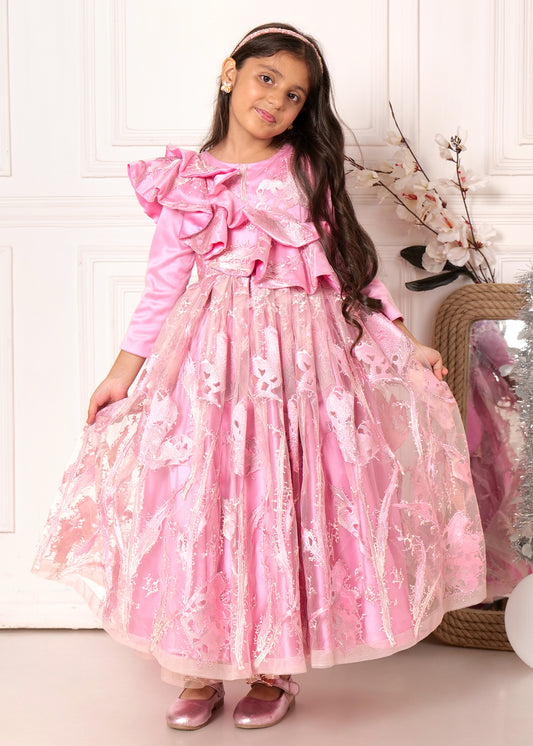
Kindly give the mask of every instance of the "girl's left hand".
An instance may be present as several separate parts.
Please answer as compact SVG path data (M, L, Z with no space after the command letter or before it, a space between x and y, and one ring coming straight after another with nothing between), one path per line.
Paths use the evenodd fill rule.
M434 349L421 344L415 341L416 356L423 362L429 362L435 376L438 380L442 381L444 376L447 375L448 371L446 367L444 367L442 358L439 352Z
M436 378L441 381L448 372L447 368L444 367L441 355L438 351L422 344L412 335L400 319L393 320L394 325L410 338L414 344L415 350L415 354L418 360L425 365L429 364Z

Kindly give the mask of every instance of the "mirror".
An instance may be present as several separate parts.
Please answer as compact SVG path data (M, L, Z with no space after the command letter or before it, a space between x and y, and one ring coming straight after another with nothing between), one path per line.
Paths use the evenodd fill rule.
M517 507L520 472L519 459L523 442L518 405L512 374L516 353L522 343L519 337L522 322L516 320L524 302L518 285L506 284L468 285L451 294L441 305L435 322L434 345L440 351L449 371L447 380L457 400L467 434L473 480L484 530L487 549L487 603L509 596L516 584L529 573L529 563L518 558L511 544L512 524Z

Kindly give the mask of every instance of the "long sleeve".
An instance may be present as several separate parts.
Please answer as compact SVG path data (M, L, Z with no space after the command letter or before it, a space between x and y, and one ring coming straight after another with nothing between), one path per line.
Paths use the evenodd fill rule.
M383 308L383 314L393 321L398 319L403 321L403 315L399 309L395 304L390 294L384 284L376 278L374 278L369 285L362 290L363 294L369 297L381 300Z
M168 208L163 208L159 217L151 247L145 281L145 286L141 299L134 312L121 346L123 350L144 357L148 356L165 320L179 297L185 290L193 268L195 255L192 249L185 245L179 238L179 231L183 217L179 211Z

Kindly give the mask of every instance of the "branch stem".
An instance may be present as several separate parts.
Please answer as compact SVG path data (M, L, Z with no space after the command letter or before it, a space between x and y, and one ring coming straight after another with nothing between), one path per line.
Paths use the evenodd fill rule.
M402 143L408 150L412 156L415 161L419 170L425 177L429 184L430 180L429 177L422 166L419 160L406 139L400 127L395 115L394 110L390 101L389 102L389 106L392 118L397 129L402 139Z

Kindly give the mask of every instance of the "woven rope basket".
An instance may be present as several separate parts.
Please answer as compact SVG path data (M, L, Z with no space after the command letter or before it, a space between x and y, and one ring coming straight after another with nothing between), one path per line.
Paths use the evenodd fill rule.
M469 350L471 326L474 322L483 319L502 320L516 318L524 303L524 298L520 291L520 286L512 284L481 284L462 287L447 297L438 310L434 328L434 347L440 351L449 370L447 381L457 401L462 417L466 421L469 372ZM456 646L508 651L513 650L506 635L504 620L504 603L499 602L494 608L468 608L446 613L441 623L432 635L447 644Z
M513 650L506 635L504 620L504 610L498 610L471 608L467 608L446 613L441 623L433 633L435 638L449 645L464 647L508 651Z

